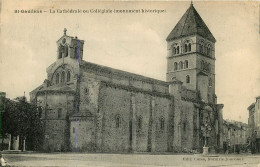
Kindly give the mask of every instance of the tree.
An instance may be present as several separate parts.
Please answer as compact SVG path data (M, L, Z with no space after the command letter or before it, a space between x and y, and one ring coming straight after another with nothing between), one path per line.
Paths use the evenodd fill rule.
M20 149L24 148L23 147L23 140L26 139L27 143L27 145L26 143L27 149L34 150L38 150L42 149L40 148L43 137L42 138L43 132L43 128L42 123L40 119L38 110L36 105L27 102L25 97L19 97L14 100L6 99L5 100L5 111L2 115L2 119L1 134L2 136L6 137L7 134L12 134L10 135L15 136L19 135L20 137Z

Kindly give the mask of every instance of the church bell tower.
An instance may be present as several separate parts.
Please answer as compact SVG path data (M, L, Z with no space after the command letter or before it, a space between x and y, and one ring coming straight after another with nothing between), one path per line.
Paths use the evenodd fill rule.
M57 60L61 60L67 58L69 58L81 61L83 57L83 49L84 41L82 40L80 40L76 37L72 37L67 35L67 30L65 27L64 31L64 35L57 41Z
M190 6L170 33L166 39L167 43L167 67L166 80L169 82L173 80L174 78L182 82L184 86L188 89L198 91L202 100L207 103L216 103L215 86L215 44L216 40L192 4Z

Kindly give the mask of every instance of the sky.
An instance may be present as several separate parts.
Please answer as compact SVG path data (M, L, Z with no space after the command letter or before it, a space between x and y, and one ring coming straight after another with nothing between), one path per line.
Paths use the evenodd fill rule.
M55 1L42 1L16 0L10 1L2 0L0 42L0 91L7 92L7 97L12 98L25 94L29 99L29 92L39 86L47 78L46 68L56 60L57 47L56 42L63 34L63 29L67 28L67 35L76 36L80 39L85 41L83 59L90 62L166 81L166 65L167 47L166 38L190 5L190 1L144 2L117 2ZM259 9L259 2L255 1L193 1L194 6L216 39L215 51L216 59L216 91L218 102L224 104L224 118L238 121L247 122L248 116L247 107L255 101L255 97L260 96L260 66ZM54 10L61 9L79 9L83 10L98 9L151 9L164 10L164 13L141 13L137 14L95 13L49 13ZM31 9L47 11L41 14L37 13L14 13L14 10L28 10Z

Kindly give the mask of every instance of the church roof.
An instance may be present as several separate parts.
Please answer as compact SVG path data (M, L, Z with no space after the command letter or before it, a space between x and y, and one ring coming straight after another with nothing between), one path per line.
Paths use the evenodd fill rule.
M192 3L185 13L168 36L166 40L168 41L182 37L197 34L213 42L217 42L216 41L214 37L202 19L194 7Z
M137 74L132 73L125 71L101 65L96 64L94 63L88 62L83 60L81 63L82 68L83 67L92 69L96 71L101 71L112 74L116 74L114 75L129 77L141 80L146 81L150 83L155 83L163 85L168 87L169 84L167 82L160 80L144 76Z

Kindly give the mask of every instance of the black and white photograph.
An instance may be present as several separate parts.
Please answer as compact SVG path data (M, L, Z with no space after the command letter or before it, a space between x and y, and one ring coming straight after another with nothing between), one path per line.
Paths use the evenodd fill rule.
M260 1L120 1L48 0L0 0L0 166L19 167L23 166L118 167L205 167L221 166L236 167L260 167L260 14Z

